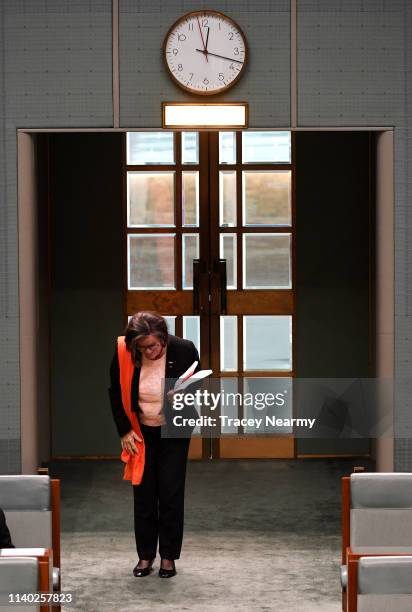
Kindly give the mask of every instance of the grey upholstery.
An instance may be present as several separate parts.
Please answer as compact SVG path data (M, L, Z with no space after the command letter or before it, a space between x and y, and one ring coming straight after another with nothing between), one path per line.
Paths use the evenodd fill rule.
M357 606L358 612L411 612L412 608L412 595L359 595Z
M372 508L374 509L352 509L350 515L351 526L350 533L350 544L352 551L361 553L372 552L376 553L395 552L412 553L412 509L397 509L393 508L389 509L384 508L382 509Z
M32 510L43 511L51 509L50 480L50 476L24 475L12 476L6 475L0 475L0 506L4 511L9 510Z
M358 566L358 594L412 594L412 556L383 556L381 557L364 557L359 559Z
M14 604L4 605L8 600L8 593L36 593L38 590L38 580L39 572L37 559L28 557L0 557L0 581L1 611L8 612L24 611L26 612L39 610L39 606L19 606Z
M52 548L52 523L51 500L51 485L49 476L25 475L0 476L0 507L4 510L7 524L10 531L13 544L19 548L41 547ZM59 583L59 568L53 568L53 584L56 589Z
M28 511L20 510L16 511L8 510L5 513L6 521L11 535L12 541L15 546L20 548L25 547L37 547L52 548L52 515L51 511Z
M358 612L377 612L382 611L401 612L410 612L412 608L412 556L386 556L382 557L367 557L359 559L358 568Z
M412 473L355 473L350 475L351 508L407 508L412 509Z
M406 553L412 553L412 473L354 473L350 478L351 501L350 534L350 545L353 552L364 553L389 553L393 552Z

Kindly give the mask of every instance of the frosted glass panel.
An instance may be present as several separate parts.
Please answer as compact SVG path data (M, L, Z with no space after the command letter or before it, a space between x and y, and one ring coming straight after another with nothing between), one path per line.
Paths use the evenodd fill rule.
M174 164L174 132L160 131L158 132L127 132L127 164L131 165L144 164Z
M292 369L292 317L288 315L266 315L256 316L249 315L243 317L243 366L244 370L266 370L275 371Z
M190 340L194 343L200 355L200 316L183 316L183 338Z
M199 234L182 234L182 263L183 267L182 274L182 285L183 289L193 289L193 260L199 257Z
M244 171L242 174L242 185L243 225L291 225L291 171Z
M135 235L129 234L128 239L128 289L175 289L174 264L175 234L153 234Z
M291 163L291 133L286 131L277 132L267 131L258 132L258 131L242 132L242 163Z
M182 164L196 164L199 162L198 151L198 132L182 132Z
M219 219L220 225L226 227L231 226L231 227L236 225L236 171L219 171Z
M168 331L170 334L175 335L175 330L176 316L166 316L162 315L165 320L166 320Z
M243 234L243 288L252 289L260 289L291 288L291 234L270 234L262 233L248 234Z
M276 418L285 419L291 419L293 416L292 404L293 379L284 377L244 377L244 393L249 393L255 398L261 398L255 406L247 405L244 406L244 414L245 418L262 418L263 420L259 427L255 425L246 425L244 429L245 433L257 435L258 434L289 434L293 433L293 426L276 426Z
M127 172L128 227L149 227L170 226L174 226L174 172Z
M222 234L220 236L220 258L223 258L227 260L226 266L227 274L227 289L237 289L237 251L236 246L237 242L237 238L236 234Z
M237 326L237 316L220 316L220 361L221 359L220 367L221 371L238 371L238 352L237 348L238 344L237 339L238 339Z
M182 172L182 224L185 226L193 226L197 227L199 224L199 172Z
M219 132L219 164L232 164L236 163L236 132Z
M239 393L238 378L224 377L220 379L220 390L223 397L232 397L236 396L228 394L235 394ZM228 417L232 419L239 417L239 405L234 401L229 401L225 402L220 402L220 414ZM229 421L225 419L220 420L221 428L221 434L234 434L238 433L238 426L233 425L233 421Z

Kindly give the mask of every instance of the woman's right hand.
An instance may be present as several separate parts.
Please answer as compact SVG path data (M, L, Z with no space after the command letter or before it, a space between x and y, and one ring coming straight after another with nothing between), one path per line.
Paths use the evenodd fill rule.
M132 430L124 435L121 439L121 447L129 453L136 454L140 453L136 446L134 441L136 440L142 443L142 439Z

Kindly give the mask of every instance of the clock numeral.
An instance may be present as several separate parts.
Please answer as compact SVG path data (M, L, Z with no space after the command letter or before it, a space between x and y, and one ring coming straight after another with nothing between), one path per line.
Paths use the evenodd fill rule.
M193 31L194 29L194 23L189 23L188 25L188 29L189 31Z
M229 69L234 70L235 68L235 67L232 62L229 67Z
M178 53L178 48L177 50L176 48L172 50L172 53L176 56Z
M209 84L209 80L206 78L204 78L203 82L206 86L207 85Z
M182 64L178 64L178 71L183 71L183 67Z
M224 79L224 75L223 73L219 73L219 76L218 77L220 81L223 81Z
M208 25L208 19L202 19L202 27L207 27Z
M233 32L229 32L229 40L233 40L234 35Z
M239 55L239 50L237 46L235 49L234 47L234 55Z
M182 34L179 34L178 36L178 40L181 41L185 41L186 39L186 35Z
M191 81L193 79L194 73L190 73L190 76L189 81Z

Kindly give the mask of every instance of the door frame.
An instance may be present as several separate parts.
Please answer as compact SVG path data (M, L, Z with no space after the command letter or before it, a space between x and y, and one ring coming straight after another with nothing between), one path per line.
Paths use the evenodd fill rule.
M39 244L37 230L37 216L35 152L36 134L57 133L95 133L102 132L159 131L159 127L145 128L23 128L16 130L17 146L17 189L19 289L20 385L21 424L20 428L22 473L33 473L41 462L50 459L50 446L46 433L49 429L49 406L41 405L38 398L42 391L39 376L40 361L38 336L39 322L39 282L37 277ZM376 133L376 307L375 353L377 377L395 379L394 372L395 359L394 350L394 317L395 307L394 284L395 265L394 248L394 208L395 204L394 183L394 127L335 127L331 126L326 128L284 128L252 128L258 131L268 130L303 131L364 131ZM393 403L392 397L392 431L383 439L375 440L374 449L378 471L392 471L394 466ZM49 384L42 376L42 385Z

